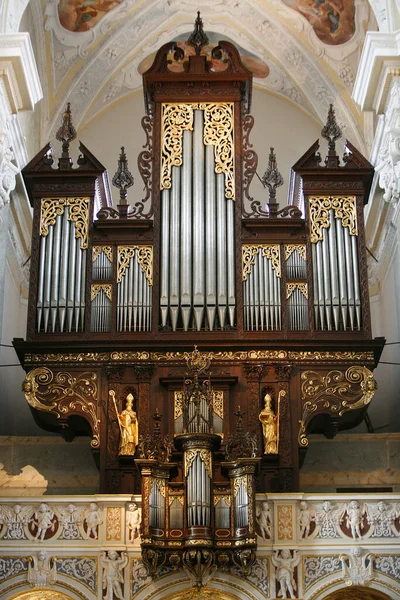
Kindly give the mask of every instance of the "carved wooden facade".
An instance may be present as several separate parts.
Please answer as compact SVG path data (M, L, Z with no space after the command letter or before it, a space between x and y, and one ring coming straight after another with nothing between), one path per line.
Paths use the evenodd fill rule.
M187 57L176 43L163 45L143 80L147 113L142 122L148 140L137 161L146 186L145 198L128 206L125 201L129 178L120 183L121 204L111 207L105 170L83 145L77 169L72 167L68 154L70 115L64 124L63 155L55 169L46 146L23 171L34 211L28 327L26 340L13 341L27 376L24 387L27 400L42 424L70 436L90 432L100 471L100 491L110 493L140 493L140 476L134 462L139 455L119 455L122 410L130 393L142 437L153 434L152 416L158 409L162 436L179 433L176 399L187 373L187 360L196 346L210 358L212 387L218 397L218 432L223 446L236 429L235 412L244 411L243 426L256 439L261 468L255 484L258 492L297 491L300 459L308 444L307 434L314 430L332 437L339 429L352 427L362 421L376 386L372 375L384 343L371 337L363 222L363 208L373 169L349 142L343 166L339 163L334 144L336 133L331 120L327 125L330 148L325 166L321 166L316 142L293 168L303 185L304 215L295 204L279 210L273 195L265 208L250 196L250 186L258 161L248 137L254 123L250 113L252 79L233 44L222 42L206 54L201 43L193 41L194 55ZM259 416L267 393L271 398L271 409L278 418L278 451L267 455ZM221 470L224 454L217 449L214 456L216 481L227 481ZM168 475L178 491L182 468ZM174 461L179 463L180 449L176 448Z

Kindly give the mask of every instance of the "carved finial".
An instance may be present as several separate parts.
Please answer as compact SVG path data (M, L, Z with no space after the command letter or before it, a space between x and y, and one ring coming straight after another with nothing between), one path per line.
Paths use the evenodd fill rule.
M261 180L264 187L268 187L269 191L269 204L273 204L276 203L276 188L283 185L284 181L282 176L277 166L276 156L274 152L274 148L271 146L270 150L268 166Z
M190 369L190 371L199 373L206 370L210 366L211 360L209 354L201 353L197 348L196 344L192 353L184 353L188 368Z
M127 188L131 187L134 183L134 179L131 173L128 168L128 163L124 147L121 147L121 152L119 156L118 162L118 166L117 170L112 179L112 184L120 190L120 204L126 204L127 196Z
M62 143L62 157L59 161L59 169L67 168L71 168L72 162L69 156L69 148L70 142L76 138L76 131L72 123L72 118L70 104L68 101L63 116L62 124L56 133L56 139Z
M237 423L237 432L239 432L243 431L243 425L242 423L245 412L240 410L240 405L238 405L238 410L233 414L238 418Z
M326 123L321 132L322 137L328 141L329 156L336 156L335 141L340 138L342 134L341 130L336 121L335 112L333 108L333 104L330 104Z
M203 22L200 16L200 11L198 11L196 21L195 19L194 29L187 42L194 47L196 52L196 55L200 55L201 48L209 43L209 40L203 29Z

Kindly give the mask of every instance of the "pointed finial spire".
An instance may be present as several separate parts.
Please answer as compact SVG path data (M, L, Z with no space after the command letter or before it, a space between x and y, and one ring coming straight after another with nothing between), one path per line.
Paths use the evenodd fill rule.
M127 188L131 187L134 183L134 179L131 173L128 168L128 163L124 147L121 147L121 152L119 156L118 162L118 166L117 170L112 179L112 184L120 190L120 205L126 205L127 197Z
M342 133L340 128L336 121L335 112L333 108L333 104L330 104L326 123L321 132L322 137L328 141L328 151L329 156L336 156L335 141L341 137Z
M271 146L270 150L268 166L261 180L264 187L268 187L269 191L269 204L272 205L276 203L276 188L283 185L284 181L282 176L277 166L276 156L274 152L274 148Z
M76 138L76 131L72 123L72 118L70 104L68 101L63 116L62 124L56 133L56 139L62 143L62 156L59 162L59 168L61 169L72 168L72 162L69 156L69 148L70 142Z
M195 19L194 29L187 42L194 47L196 52L196 55L200 55L201 48L209 43L209 40L203 29L203 22L200 16L200 11L198 11L196 21Z

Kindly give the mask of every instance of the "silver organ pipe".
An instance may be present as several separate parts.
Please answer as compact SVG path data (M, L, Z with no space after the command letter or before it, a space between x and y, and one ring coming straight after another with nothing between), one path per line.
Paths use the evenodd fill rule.
M110 331L111 327L112 309L112 286L109 284L95 284L91 286L91 332L105 332Z
M260 245L256 246L243 247L244 272L243 279L244 314L244 322L246 330L281 330L281 291L280 276L268 251L272 247ZM251 258L247 258L247 248L250 248Z
M169 521L170 529L183 529L183 507L181 501L177 498L173 498L173 499L170 505L169 512Z
M203 110L194 110L194 117L193 148L193 253L192 263L193 281L193 300L195 324L197 331L201 331L204 314L205 302L205 264L204 239L205 230L204 226L205 214L205 165L204 152L205 148L203 143L202 134L204 125ZM183 328L187 331L187 326Z
M183 131L183 163L181 169L181 195L180 199L181 207L180 238L180 297L179 301L181 308L181 312L184 330L187 331L189 327L189 320L191 315L192 297L192 204L192 163L191 159L192 141L192 131ZM193 155L193 170L197 156ZM193 193L195 192L196 182L194 182Z
M293 289L290 289L290 284L287 284L287 302L288 324L289 331L300 331L308 329L308 293L306 284L293 284Z
M70 209L68 203L71 199L64 199L57 203L57 199L43 199L47 207L52 200L55 204L57 212L54 220L49 220L46 225L47 231L42 233L40 243L39 272L37 294L37 331L48 333L82 331L84 327L85 309L86 263L87 248L82 246L82 237L77 235L75 224L71 219ZM83 201L81 215L85 214L85 201Z
M169 234L170 212L170 190L166 189L161 192L161 257L163 257L163 267L160 274L160 300L161 322L162 328L167 326L169 300L168 296L169 280L169 255L170 241Z
M216 313L216 277L217 273L216 266L216 225L214 216L216 209L216 190L214 166L214 152L212 146L206 146L206 162L205 179L206 183L205 200L206 205L205 212L205 235L207 240L205 254L206 282L206 306L208 325L211 332L214 328L215 319Z
M118 248L118 253L120 266L117 278L118 283L117 288L117 331L125 332L138 331L149 331L151 328L151 293L152 285L148 275L148 268L152 271L152 247L130 246L122 246ZM149 252L147 258L149 264L145 265L140 253L147 248ZM121 269L121 261L124 265Z
M249 501L246 487L244 483L240 482L237 489L235 499L235 527L239 528L248 527L248 505Z
M328 215L318 240L312 240L312 254L314 293L314 309L316 330L361 330L361 305L358 263L357 238L356 225L351 225L351 203L349 198L342 200L348 202L347 209L347 223L343 226L342 217L336 213L342 199L327 198L325 202L331 201L331 208L324 212ZM319 198L312 198L309 202L318 201Z
M215 507L215 522L216 528L223 528L230 529L230 507L226 502L225 498L221 498L217 503Z
M164 529L165 525L165 497L162 493L158 484L157 481L154 481L151 487L149 498L149 524L150 528L159 529Z
M235 327L235 292L235 207L234 200L226 197L225 173L216 172L215 148L209 141L205 142L205 105L195 105L193 111L193 125L182 131L182 161L180 166L171 166L170 189L163 189L161 193L161 258L160 281L160 316L162 328L196 330Z
M170 236L170 251L169 255L170 259L169 266L170 275L169 282L170 288L169 292L170 314L172 328L174 332L177 327L180 291L179 270L180 257L179 254L180 244L179 244L181 232L180 231L180 172L178 167L172 167L172 186L171 193L170 216L171 235ZM164 266L164 257L162 257L163 264Z
M188 470L187 477L187 523L188 527L200 526L205 527L210 527L210 512L211 490L211 481L204 463L198 451L196 456Z

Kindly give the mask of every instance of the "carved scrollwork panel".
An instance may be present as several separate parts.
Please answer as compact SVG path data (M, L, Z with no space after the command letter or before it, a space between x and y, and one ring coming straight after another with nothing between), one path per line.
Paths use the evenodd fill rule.
M97 415L97 375L92 372L82 372L75 376L67 372L54 372L45 367L39 367L28 373L22 387L28 404L38 410L54 414L59 419L67 417L73 414L81 414L91 425L93 436L91 446L97 449L100 445L100 433L99 429L100 421Z
M339 370L333 370L324 375L314 371L306 371L301 374L302 388L303 411L298 438L299 444L304 447L308 447L307 427L313 415L319 412L323 412L340 417L347 411L359 409L369 404L375 392L376 383L372 373L369 369L363 366L356 365L349 368L344 372Z
M333 209L336 219L340 219L343 227L348 228L350 235L357 236L358 232L357 217L356 196L309 196L309 204L311 237L310 237L312 244L322 240L322 230L330 228L330 210Z

